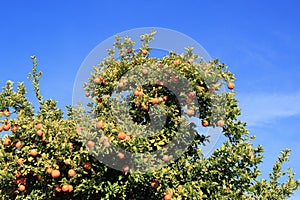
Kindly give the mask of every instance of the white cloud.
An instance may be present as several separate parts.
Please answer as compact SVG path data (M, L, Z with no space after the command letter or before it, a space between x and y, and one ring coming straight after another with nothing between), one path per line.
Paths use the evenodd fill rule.
M249 126L255 126L267 124L277 119L282 118L293 116L300 114L300 92L292 94L269 94L265 93L255 94L256 93L250 94L240 94L236 96L239 100L239 105L242 109L241 120L246 121Z

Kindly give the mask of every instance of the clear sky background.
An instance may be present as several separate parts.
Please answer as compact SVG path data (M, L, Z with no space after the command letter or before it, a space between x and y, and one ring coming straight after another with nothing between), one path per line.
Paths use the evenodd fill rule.
M154 26L168 28L184 33L199 42L208 52L212 58L217 58L228 65L237 78L236 85L237 97L242 110L242 119L248 123L248 130L257 137L255 145L262 144L265 150L263 163L261 169L265 175L272 169L272 165L282 149L288 148L292 149L292 155L289 162L286 166L291 166L296 173L296 178L300 180L300 170L299 166L300 156L300 90L298 86L300 78L299 67L300 49L300 4L299 0L273 1L261 1L257 0L245 1L238 0L216 1L201 0L179 1L160 0L148 1L102 1L98 0L80 1L71 0L60 1L56 0L48 1L15 1L0 1L0 67L1 71L0 84L2 88L6 80L10 79L14 81L26 81L26 77L31 68L31 55L37 55L39 68L44 74L41 81L41 89L45 98L51 98L57 100L60 107L72 104L72 90L77 71L84 59L94 47L102 41L115 34L133 28ZM300 199L300 191L291 199Z

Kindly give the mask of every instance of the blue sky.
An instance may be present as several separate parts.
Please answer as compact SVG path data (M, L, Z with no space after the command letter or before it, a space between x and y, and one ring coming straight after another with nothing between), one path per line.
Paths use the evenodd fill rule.
M1 74L0 85L3 86L6 80L10 79L16 82L25 80L31 66L30 54L38 57L39 69L43 71L44 75L41 81L41 88L45 97L58 100L60 108L72 103L72 89L77 71L84 59L94 47L107 38L117 33L134 28L151 26L169 28L183 33L191 37L201 44L208 52L212 58L217 58L228 65L237 78L236 89L242 111L242 119L248 122L250 132L258 137L254 144L262 144L266 150L264 162L261 167L265 174L272 169L272 164L281 150L287 148L293 149L288 166L293 167L296 173L296 178L300 179L300 170L299 166L300 154L300 136L298 128L300 117L300 91L298 84L300 77L298 60L300 53L300 26L299 1L294 0L280 1L219 1L171 1L167 0L163 1L95 1L60 1L56 0L40 2L35 0L29 1L0 1L0 63ZM293 199L300 199L299 190Z

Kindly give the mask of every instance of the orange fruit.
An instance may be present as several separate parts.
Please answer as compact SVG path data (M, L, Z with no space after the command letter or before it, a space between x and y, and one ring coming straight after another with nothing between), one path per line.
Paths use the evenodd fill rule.
M158 186L158 181L156 180L154 181L152 181L150 185L151 185L152 188L157 188Z
M48 167L46 170L46 173L50 175L52 174L52 168Z
M53 171L52 169L51 175L54 179L58 178L60 175L60 171L56 169L54 169Z
M123 140L127 138L126 137L127 135L123 132L119 132L118 137L119 140Z
M182 185L178 185L177 190L180 191L182 190L183 186Z
M73 190L73 186L69 184L68 187L68 192L72 192Z
M164 200L171 200L172 199L172 195L171 194L167 194L164 196Z
M10 138L6 138L3 142L4 145L6 146L10 145L12 141L11 140Z
M36 133L40 138L44 133L42 130L37 130Z
M37 156L38 152L37 149L31 149L30 151L30 155L34 157Z
M159 99L157 98L153 98L151 102L153 103L151 104L158 104L159 103Z
M128 172L130 168L129 167L128 165L124 165L122 168L123 172Z
M6 131L8 131L10 128L10 124L9 123L5 123L3 126L3 130Z
M10 115L10 111L8 110L4 110L6 111L3 111L4 116L9 117Z
M14 125L11 127L11 131L14 132L16 131L18 127L16 126L18 125Z
M19 140L15 145L16 148L20 148L21 146L21 142Z
M18 166L19 165L23 165L25 161L24 158L19 158L17 161Z
M194 110L190 109L188 109L186 113L189 117L190 117L194 115Z
M101 82L100 78L99 77L95 77L97 78L94 78L94 83L97 84Z
M61 189L62 189L63 192L68 192L69 190L69 186L70 185L66 184L64 185L63 185Z
M233 82L229 82L227 85L228 89L232 90L233 88L234 90L235 84Z
M18 189L20 192L24 192L25 190L25 186L23 185L19 185Z
M217 125L217 126L222 127L226 124L225 123L224 120L218 120Z
M41 130L43 126L41 123L38 123L36 126L37 131L38 130Z
M202 126L206 127L209 126L209 122L208 121L204 119L203 121L202 119Z
M59 193L60 191L61 193L62 188L60 186L56 186L55 191Z
M70 169L68 172L68 174L70 177L74 177L76 175L76 171L74 169Z
M143 49L142 52L143 55L145 55L149 52L145 49Z
M91 148L95 146L95 142L91 140L89 140L86 145L87 145L88 148Z
M4 127L0 126L0 132L2 132L3 128Z
M98 121L100 122L97 122L96 126L98 129L102 129L104 126L104 122L102 121Z
M21 176L21 172L19 171L17 171L16 174L16 178L19 178Z
M124 153L119 152L117 155L120 159L123 159L125 157Z
M182 62L178 59L177 59L175 60L174 61L175 66L176 65L181 63Z
M89 163L85 163L83 167L85 170L90 170L91 168L91 164Z
M144 111L148 110L148 104L144 104L142 107L142 108Z
M67 159L64 161L65 165L68 165L66 166L70 165L70 161L71 163L70 159Z

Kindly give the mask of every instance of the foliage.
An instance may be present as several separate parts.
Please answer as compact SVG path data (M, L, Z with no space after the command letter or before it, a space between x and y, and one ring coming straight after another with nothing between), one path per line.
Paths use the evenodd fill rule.
M7 81L0 94L1 126L0 130L9 132L2 139L0 146L0 196L4 199L154 199L219 199L286 199L298 188L300 181L294 180L294 174L290 168L285 174L280 167L288 158L289 150L285 150L275 163L269 180L259 180L260 173L258 166L262 161L263 147L253 147L252 140L256 138L249 135L244 122L237 119L240 113L234 91L219 92L224 85L235 80L234 75L228 71L227 66L216 60L204 62L188 48L185 54L170 53L162 58L150 57L151 48L149 44L153 39L155 32L141 36L142 47L134 50L134 42L127 37L123 39L117 36L114 47L108 50L108 56L97 66L85 86L86 94L90 98L89 111L85 110L83 106L73 107L68 106L67 118L59 107L58 109L55 100L44 100L39 89L39 80L42 74L37 71L36 59L33 55L33 71L28 75L40 105L36 111L26 96L26 89L23 83L19 83L15 91L11 81ZM183 124L183 116L198 118L208 123L210 127L219 127L228 140L206 158L201 155L201 146L209 142L208 136L196 134L194 123ZM130 155L123 152L112 152L111 145L136 153L160 152L150 159L160 160L157 170L135 171L139 166L126 166L122 159ZM194 138L186 150L175 159L162 150L177 135L180 125L185 134ZM131 70L138 70L133 75L136 81L147 75L152 79L151 74L159 73L168 74L170 82L155 80L155 84L146 84L137 89L130 85L125 74ZM134 94L129 95L125 107L134 123L134 128L125 124L122 114L124 106L117 103L112 108L112 92L124 90L135 90ZM145 129L146 125L154 121L150 119L150 109L156 114L161 110L155 110L156 103L167 112L166 122L160 131ZM193 90L176 97L168 88L168 84L175 84L179 77L184 77ZM97 157L111 154L121 165L122 170L105 165ZM287 182L281 183L278 178L287 175ZM189 101L182 110L181 101ZM151 137L140 138L147 132ZM224 105L215 104L225 99ZM145 160L145 165L152 165ZM115 56L117 50L120 57ZM220 120L226 124L219 124Z

